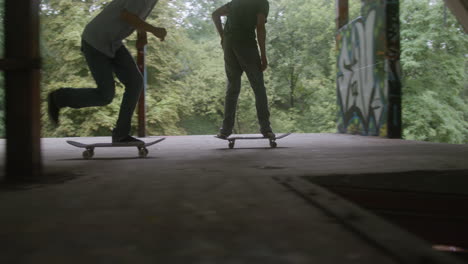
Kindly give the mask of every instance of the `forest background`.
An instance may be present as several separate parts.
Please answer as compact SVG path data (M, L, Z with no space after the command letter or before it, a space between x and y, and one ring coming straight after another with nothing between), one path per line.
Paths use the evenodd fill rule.
M160 42L154 37L150 37L147 52L148 87L147 92L147 129L149 135L216 134L222 119L225 88L226 82L222 52L217 34L211 20L211 13L229 0L160 0L147 22L167 28L168 36L165 42ZM265 78L271 110L272 126L275 132L318 133L336 133L337 109L336 96L335 1L325 0L269 0L271 8L267 28L267 48L270 67L266 73ZM405 139L452 143L468 143L468 37L450 12L446 10L442 0L401 0L401 22L403 82L403 126ZM115 123L123 92L122 84L118 84L116 96L112 104L101 108L73 109L63 109L61 117L61 125L55 130L47 120L45 98L50 91L63 87L95 87L80 49L80 39L84 26L110 1L100 0L41 0L41 44L44 63L42 74L42 95L43 137L108 136ZM244 76L235 129L235 133L258 133L253 92ZM360 15L360 0L350 0L350 11L352 19ZM0 75L0 120L4 117L3 75ZM126 40L127 47L135 54L135 34ZM0 21L3 26L3 0L0 0ZM0 32L0 47L3 47L3 28ZM0 135L4 135L4 124L0 121ZM0 57L4 54L0 48Z

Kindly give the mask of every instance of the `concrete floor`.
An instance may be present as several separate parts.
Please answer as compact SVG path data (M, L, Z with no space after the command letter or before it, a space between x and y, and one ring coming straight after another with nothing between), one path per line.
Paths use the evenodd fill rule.
M0 192L0 263L365 263L401 263L390 255L355 234L341 224L332 216L326 214L271 178L277 176L314 176L424 170L468 170L468 145L449 145L334 134L294 134L279 141L277 149L270 149L266 140L236 142L236 149L227 149L227 142L208 136L167 137L166 141L149 148L149 158L138 159L136 148L96 148L94 160L81 159L81 150L65 143L66 139L44 139L42 144L45 169L48 181L26 186L4 186ZM107 142L110 138L79 138L81 142Z

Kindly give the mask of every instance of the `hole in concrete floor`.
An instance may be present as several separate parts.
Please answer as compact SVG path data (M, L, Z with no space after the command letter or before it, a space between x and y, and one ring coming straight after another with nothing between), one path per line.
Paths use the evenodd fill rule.
M313 177L305 176L307 180L322 186L348 200L380 216L423 239L430 242L435 250L448 252L468 261L468 188L468 170L458 171L418 171L399 173L365 174L355 175L334 175Z

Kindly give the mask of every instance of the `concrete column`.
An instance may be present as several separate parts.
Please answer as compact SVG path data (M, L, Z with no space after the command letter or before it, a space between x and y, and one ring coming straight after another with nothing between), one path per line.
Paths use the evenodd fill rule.
M5 69L6 128L7 147L6 154L6 180L11 181L19 181L36 179L41 176L42 168L40 138L41 128L40 117L41 119L40 80L39 21L39 8L40 0L5 0L5 59L3 65Z
M389 70L388 81L389 88L388 117L388 137L397 139L402 138L402 82L401 84L402 72L400 58L401 51L400 38L399 0L393 0L391 1L387 1L386 6L386 37L387 45L386 56L388 63Z

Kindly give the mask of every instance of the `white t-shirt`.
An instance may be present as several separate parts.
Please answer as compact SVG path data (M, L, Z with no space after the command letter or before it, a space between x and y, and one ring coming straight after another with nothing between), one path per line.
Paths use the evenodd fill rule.
M122 40L124 39L134 32L135 29L121 18L121 12L125 10L138 16L144 21L148 16L158 1L159 0L114 0L110 3L86 26L82 36L83 40L106 55L113 58L115 56L115 52L123 45Z

